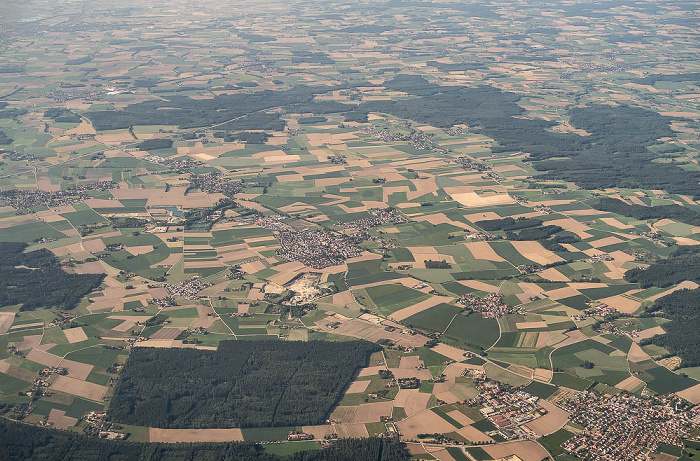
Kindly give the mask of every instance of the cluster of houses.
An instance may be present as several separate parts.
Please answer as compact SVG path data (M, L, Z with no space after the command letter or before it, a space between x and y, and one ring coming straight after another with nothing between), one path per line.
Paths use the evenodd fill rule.
M482 371L465 370L465 375L471 377L480 394L467 403L480 406L479 410L495 427L500 436L508 440L529 438L533 435L530 430L522 426L547 414L547 410L539 405L539 397L530 394L521 389L512 387L506 384L488 379Z
M199 292L211 285L203 281L197 276L189 279L178 284L173 284L163 283L159 285L166 290L170 297L180 296L190 300L199 298Z
M481 313L483 317L498 318L510 314L521 314L525 312L522 306L509 306L503 302L504 296L496 293L491 293L482 298L471 294L462 295L456 302L475 312Z
M242 191L242 185L241 181L228 179L218 172L214 172L202 175L192 174L189 179L191 188L198 189L209 194L221 193L229 198Z
M0 194L0 200L3 204L11 206L16 209L23 209L41 206L54 207L69 205L82 202L89 198L87 191L104 191L118 187L117 183L110 181L100 181L91 183L77 184L69 189L57 191L47 191L32 189L23 190L15 189L4 191Z
M417 131L412 131L406 134L391 131L386 128L380 128L373 125L363 129L362 132L368 134L372 134L377 139L381 141L388 142L404 141L416 149L427 150L439 153L443 153L445 150L435 146L432 140L433 134Z
M370 216L354 221L346 223L341 223L340 225L347 228L353 228L361 230L364 230L379 226L387 223L400 224L408 222L408 219L399 213L397 209L391 207L382 209L380 208L375 208L368 210Z
M277 236L281 246L276 252L280 256L290 261L299 261L312 268L321 269L342 264L347 259L360 256L363 250L357 245L360 243L358 238L336 233L326 230L308 230L281 230Z
M688 408L680 398L672 394L667 396L657 396L653 399L647 399L629 394L608 395L589 391L580 393L560 403L564 409L571 413L571 422L581 426L583 430L562 444L563 449L580 458L592 461L631 461L645 458L647 452L656 452L660 443L681 447L683 438L687 437L698 427L699 417L697 407Z

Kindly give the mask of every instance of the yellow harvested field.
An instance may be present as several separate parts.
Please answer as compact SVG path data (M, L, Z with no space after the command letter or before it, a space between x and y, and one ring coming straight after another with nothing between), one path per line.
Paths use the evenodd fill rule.
M627 356L629 361L634 363L641 362L646 360L650 360L649 356L637 343L633 343L631 346Z
M547 221L546 225L556 225L561 227L565 230L574 233L582 239L587 239L593 237L593 235L587 232L591 229L586 225L574 219L567 218Z
M21 351L31 349L35 347L40 350L44 350L44 348L49 348L48 345L39 346L43 336L41 335L27 335L22 337L22 341L14 342L12 343L16 349Z
M482 207L498 205L502 205L514 203L513 199L510 195L506 194L483 195L479 195L475 192L458 192L452 193L448 192L452 199L464 206L469 207ZM449 188L445 188L446 192Z
M495 293L499 291L499 286L495 286L487 283L476 280L466 280L458 282L462 284L462 285L478 290L486 292L490 292Z
M533 321L529 322L518 322L516 323L516 327L518 330L535 329L543 328L547 328L547 322L543 321Z
M666 333L664 329L660 326L655 327L640 331L637 337L633 338L634 342L638 342L642 340L650 338L657 335L661 335Z
M441 417L431 411L425 411L412 416L396 424L402 437L408 439L418 439L418 434L431 433L448 433L457 430L454 426ZM536 460L541 461L541 459Z
M357 393L364 393L370 383L370 380L366 380L364 381L355 381L350 385L346 391L346 394Z
M443 343L439 343L439 344L433 347L432 350L437 353L456 361L460 361L465 360L464 351L455 347Z
M604 222L604 223L616 228L621 229L629 229L634 227L632 226L621 222L615 218L609 217L605 217L607 218L600 218L600 220Z
M347 290L339 293L334 294L332 297L332 303L338 305L343 306L355 302L354 298L351 291Z
M389 418L392 414L393 404L392 400L387 402L381 402L360 404L355 412L351 422L354 423L362 423L379 422L383 416Z
M554 300L558 300L582 294L574 288L570 287L564 287L562 288L556 289L545 292L546 296Z
M69 343L74 343L84 341L88 339L86 334L80 326L75 328L71 328L63 330L63 332L67 339Z
M125 247L125 250L131 254L135 256L146 254L153 252L153 246L151 245L145 245L141 246L137 246Z
M677 395L694 404L700 403L700 384L699 384L682 391L676 392Z
M568 420L569 414L565 411L551 403L541 398L538 403L538 404L547 410L547 414L527 424L527 427L540 436L548 435L560 429Z
M493 443L494 441L492 438L480 431L474 427L469 425L465 425L464 427L457 430L456 432L463 437L467 439L473 443Z
M552 377L553 377L553 373L551 370L540 368L536 368L534 371L533 375L533 379L534 379L538 381L547 382L551 381Z
M700 285L692 281L687 280L680 283L674 287L668 290L658 294L645 299L645 301L651 302L655 301L660 298L679 290L686 289L692 290L698 288Z
M526 258L540 265L546 265L564 260L551 251L544 248L539 242L531 241L512 241L511 243L518 252L520 253Z
M107 248L104 243L100 238L83 241L83 248L91 253L95 253L103 251Z
M95 401L102 401L108 390L107 387L66 376L58 376L56 380L50 387L51 390L64 392L69 394L74 395Z
M357 410L357 406L339 406L334 409L331 415L331 419L336 421L347 422L351 422L354 415Z
M644 381L635 376L630 376L630 377L622 381L615 386L616 388L628 391L632 391L638 387L644 384Z
M575 330L571 332L565 333L566 339L556 344L556 348L560 348L580 342L589 338L583 334L580 330Z
M431 453L430 453L433 457L439 461L457 461L447 450L443 448L435 451L431 451Z
M638 310L641 306L641 302L626 297L622 295L618 295L606 298L600 300L601 303L604 303L622 313L631 314Z
M62 430L66 430L70 427L75 425L78 421L78 419L71 417L65 416L65 411L52 408L48 416L48 422L52 424L53 428Z
M55 367L59 365L62 361L62 357L34 348L28 353L26 357L27 359L40 364L51 367Z
M426 409L429 401L431 397L431 394L418 392L417 388L416 390L409 390L410 392L405 398L403 407L405 411L407 416L409 416L420 412Z
M497 262L502 262L506 260L499 255L498 255L489 244L488 242L484 241L480 241L478 242L468 242L464 244L475 259L482 259Z
M549 268L540 272L539 274L544 280L563 282L568 282L570 279L566 276L554 268Z
M120 320L124 320L122 323L112 328L112 330L122 332L128 331L130 329L134 326L139 322L144 322L150 317L146 316L110 316L109 318Z
M547 451L538 444L532 441L520 441L518 442L514 442L496 445L484 446L483 449L494 459L501 459L512 455L516 455L524 461L541 461L544 459L548 459L549 455Z
M476 421L474 421L470 418L461 412L457 410L453 410L445 414L453 419L463 425L466 426L473 424Z
M454 298L442 296L432 296L432 297L413 305L402 309L390 315L390 318L397 321L401 321L413 315L428 309L442 303L448 303L453 302Z
M12 325L14 321L15 313L6 313L2 312L4 313L0 313L0 334L4 334L9 330Z
M595 248L599 248L620 243L624 242L623 241L623 240L619 238L614 236L609 236L611 237L608 237L593 241L592 242L588 242L591 246Z
M149 428L149 442L172 443L216 442L243 441L243 435L241 429L237 428L225 429L173 429Z

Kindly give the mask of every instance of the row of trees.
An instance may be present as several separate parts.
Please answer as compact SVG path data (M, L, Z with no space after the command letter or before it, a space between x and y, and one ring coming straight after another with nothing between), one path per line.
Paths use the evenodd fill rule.
M605 197L590 205L595 209L614 213L635 218L640 220L655 219L670 219L696 226L700 225L700 209L695 209L675 204L667 205L646 206L626 203L621 200Z
M186 460L209 461L409 461L409 456L402 444L395 439L384 439L374 438L337 440L327 449L298 452L290 455L279 456L266 453L261 445L247 442L213 443L137 443L89 438L69 432L41 428L12 422L0 417L0 458L17 461L100 461L104 460L117 461L181 461Z

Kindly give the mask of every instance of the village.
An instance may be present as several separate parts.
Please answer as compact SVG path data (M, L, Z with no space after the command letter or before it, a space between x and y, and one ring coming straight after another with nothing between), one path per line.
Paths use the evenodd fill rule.
M658 396L652 399L646 399L625 393L613 395L587 391L559 403L565 410L571 413L571 422L583 426L583 431L566 441L562 446L568 452L576 456L593 461L629 461L641 459L649 452L656 452L660 444L682 446L682 439L688 437L700 422L697 406L691 408L677 396Z

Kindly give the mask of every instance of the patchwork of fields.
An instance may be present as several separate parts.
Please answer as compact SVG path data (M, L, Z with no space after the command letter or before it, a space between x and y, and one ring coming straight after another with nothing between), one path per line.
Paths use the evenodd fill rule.
M34 1L15 11L0 7L0 22L7 34L0 74L0 373L0 414L26 423L142 442L283 442L264 449L278 456L321 447L317 440L398 435L415 459L476 460L517 456L524 460L573 460L582 427L574 422L583 395L628 395L680 409L700 404L700 344L696 338L664 340L666 332L687 335L700 322L687 302L700 287L700 227L698 69L687 48L698 41L690 16L697 10L686 2L609 4L487 2L325 3L309 8L297 2L243 2L238 9L212 1L127 7L111 0L99 0L87 16L79 3L62 5L60 12ZM652 441L643 449L672 456L665 442ZM669 445L681 449L685 431Z

